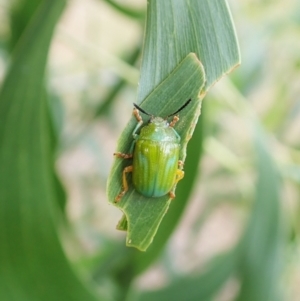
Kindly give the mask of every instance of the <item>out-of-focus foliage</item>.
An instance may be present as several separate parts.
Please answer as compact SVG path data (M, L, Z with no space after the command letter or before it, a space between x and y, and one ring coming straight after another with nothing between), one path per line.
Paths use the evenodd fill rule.
M191 300L294 301L299 298L300 263L299 259L300 181L300 101L299 55L300 51L300 1L229 1L239 40L243 64L228 77L217 83L204 100L202 115L188 148L186 165L193 165L193 156L199 156L197 139L202 141L202 164L193 166L202 175L194 180L199 184L190 193L190 199L178 226L173 232L164 249L156 248L156 240L146 254L124 247L125 235L113 229L120 218L119 210L107 204L105 187L117 139L131 115L133 102L136 98L140 53L146 14L146 1L104 1L100 0L70 1L57 25L51 46L47 75L48 105L55 132L50 129L45 96L42 83L47 46L58 10L50 19L45 17L53 10L47 10L41 15L37 14L38 3L52 4L60 1L0 0L0 33L1 125L0 132L1 180L0 184L1 224L9 221L9 226L0 226L1 300L87 300L96 298L75 277L60 248L56 228L60 234L61 242L76 271L99 290L98 300ZM64 196L53 176L54 132L57 136L56 169L68 195L64 218L57 206L63 206ZM174 227L171 220L174 213L182 205L175 200L168 213L170 220L163 221L156 237L157 245L164 245L165 231ZM32 25L34 34L25 35L28 24ZM36 81L36 92L27 82ZM61 290L61 294L52 295L46 292ZM43 247L47 237L53 242ZM39 228L46 221L49 227Z
M66 259L56 233L58 219L54 214L57 210L56 180L53 171L53 152L54 148L53 137L43 82L47 55L54 27L65 6L65 1L57 0L46 0L35 10L35 16L22 34L22 39L17 43L13 61L3 83L0 95L0 140L1 144L0 153L0 206L1 218L0 237L1 241L0 256L1 269L0 276L1 281L0 294L0 300L96 300L94 296L88 292L75 276Z

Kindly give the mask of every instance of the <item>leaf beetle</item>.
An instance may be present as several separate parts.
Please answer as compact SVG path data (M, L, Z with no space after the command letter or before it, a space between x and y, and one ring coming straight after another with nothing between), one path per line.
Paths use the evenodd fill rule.
M160 197L169 194L170 198L176 197L174 191L177 183L184 177L183 166L183 162L179 160L180 144L181 138L174 128L174 126L179 119L177 114L182 110L191 102L190 98L186 103L175 112L167 116L166 118L156 117L148 113L134 103L133 114L138 122L132 134L134 140L128 154L118 152L114 153L114 156L125 159L133 159L132 165L125 167L122 176L122 181L123 185L122 190L114 200L118 203L128 190L128 183L126 177L126 173L132 173L132 181L135 188L140 194L146 197ZM140 115L139 111L151 117L149 123L143 127L143 120ZM168 123L167 118L174 116L172 122ZM140 134L136 133L142 127Z

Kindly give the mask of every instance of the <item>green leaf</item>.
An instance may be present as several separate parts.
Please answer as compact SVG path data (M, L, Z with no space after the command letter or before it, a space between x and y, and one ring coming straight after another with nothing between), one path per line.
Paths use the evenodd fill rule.
M191 52L195 53L204 66L206 77L206 90L214 83L231 70L240 64L240 56L235 33L229 10L225 0L203 0L199 1L189 0L150 0L148 4L146 30L146 35L144 45L139 88L138 95L138 102L143 101L153 90L156 86L160 84L187 55Z
M11 11L10 12L10 27L11 31L10 38L10 46L11 50L14 49L14 48L24 31L30 21L35 13L42 2L42 0L33 0L29 1L23 0L18 0L14 2L13 2Z
M239 250L239 254L241 262L240 270L242 283L240 292L237 300L244 301L275 301L280 300L280 275L283 256L282 250L283 242L283 234L280 203L280 188L279 173L273 161L268 148L265 134L263 129L258 126L255 129L255 143L257 154L257 164L259 174L257 184L256 198L253 212L240 246Z
M178 122L176 129L182 139L182 145L186 145L194 128L198 115L194 116L195 112L199 106L199 102L197 99L199 91L204 84L204 76L202 66L193 53L187 57L171 75L156 89L146 99L143 103L143 108L150 112L155 112L159 116L164 116L180 107L183 99L187 99L192 98L193 100L190 105L186 108L181 116L182 120L193 120L188 128L184 122ZM127 244L130 246L135 246L141 250L145 250L151 242L159 223L166 211L170 202L169 197L165 196L160 198L147 198L139 194L131 187L117 206L121 208L126 215L128 222L128 229ZM108 182L109 187L108 192L109 199L113 203L121 188L121 175L125 165L131 165L124 160L120 159L116 159L115 163ZM118 151L125 152L129 151L132 138L128 139L124 139L124 134L118 143ZM126 134L125 137L130 137L136 124L136 119L133 117L125 130ZM155 100L161 98L166 100L159 108L155 107ZM182 147L181 154L181 158L185 158L185 148ZM181 85L182 78L182 74L185 74L185 80L183 85ZM137 221L143 220L142 225Z
M139 89L137 98L142 107L157 116L163 115L178 109L190 96L194 101L180 114L181 120L176 128L183 139L181 154L181 159L185 159L186 146L197 121L201 105L201 100L209 87L226 73L239 64L239 53L236 38L227 5L225 1L210 1L168 0L164 1L150 0L148 5L146 31ZM167 209L170 202L167 196L157 199L147 199L139 195L131 188L127 194L117 206L122 209L128 219L128 228L127 245L136 247L141 250L146 250L152 241L161 220ZM122 169L131 163L122 162L119 158L114 163L108 183L108 193L109 201L113 203L114 199L121 189L121 177ZM127 152L132 139L131 135L136 122L133 118L123 132L116 151ZM161 241L166 241L169 234ZM192 74L194 71L198 79ZM205 71L201 68L203 63Z
M0 301L48 301L96 300L93 294L89 292L74 273L65 256L58 237L56 225L58 221L58 197L56 189L57 185L54 175L54 152L48 108L44 87L44 75L47 56L54 27L65 6L66 1L58 0L45 0L40 7L30 25L25 31L16 47L12 63L2 87L0 95L0 237L1 244L0 253Z
M119 78L115 84L103 99L98 107L95 108L94 118L107 114L107 113L111 107L113 102L120 91L121 89L125 87L127 83L124 78ZM132 52L128 57L124 59L128 64L133 65L135 64L140 55L141 50L141 46L139 44L138 46L134 48Z
M115 9L127 16L131 18L142 19L146 16L145 15L144 11L140 10L132 9L134 8L127 7L118 3L113 0L105 0L105 2L106 2L112 6Z
M300 166L295 164L288 164L282 168L282 175L287 178L299 184L300 182Z

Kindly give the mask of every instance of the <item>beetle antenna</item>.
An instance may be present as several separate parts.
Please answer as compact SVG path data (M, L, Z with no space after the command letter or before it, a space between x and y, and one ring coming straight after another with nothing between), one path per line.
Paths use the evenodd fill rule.
M182 110L190 103L192 99L190 97L190 99L186 101L186 103L175 112L167 116L167 118L177 114L178 113Z
M153 116L152 115L148 113L138 106L137 104L133 103L134 107L136 108L143 113L149 116Z

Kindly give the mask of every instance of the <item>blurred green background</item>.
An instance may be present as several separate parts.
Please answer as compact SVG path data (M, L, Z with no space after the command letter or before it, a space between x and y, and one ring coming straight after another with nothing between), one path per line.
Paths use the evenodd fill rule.
M47 279L49 264L41 259L33 268L19 263L17 259L32 255L31 241L22 236L24 250L18 253L18 244L13 236L0 235L0 282L0 300L146 300L261 301L274 300L299 301L300 262L299 257L300 185L300 2L296 0L281 1L253 0L228 0L234 21L240 46L242 65L213 86L203 102L203 110L199 123L202 144L195 142L187 152L193 154L193 148L202 147L202 157L198 169L198 177L187 206L183 212L179 222L163 250L151 258L141 255L138 250L125 248L125 234L114 229L122 214L118 209L108 204L106 194L106 182L112 163L118 137L129 119L136 96L146 11L146 1L72 0L63 9L58 3L56 11L62 11L54 32L47 64L46 84L53 140L55 147L55 168L64 189L55 181L61 202L54 207L53 220L68 262L59 248L48 249L55 263L58 256L69 273L57 271L57 275ZM10 67L21 63L14 60L22 35L43 0L0 0L0 81L2 85ZM27 277L44 279L42 287L38 288L26 282ZM21 206L16 219L29 224L25 217L27 208ZM2 127L9 133L11 124L5 123L3 116L10 116L2 105ZM11 77L10 92L18 93L18 83ZM0 221L4 221L5 196L0 193L4 205L0 209ZM70 294L49 296L52 290L60 292L59 286ZM16 256L12 264L5 264L11 251ZM10 157L12 161L3 160L7 166L13 166L14 159ZM0 146L5 151L4 138ZM17 144L13 152L20 153ZM34 55L39 55L44 49L38 50ZM52 12L58 19L59 13ZM36 288L40 293L32 293Z

